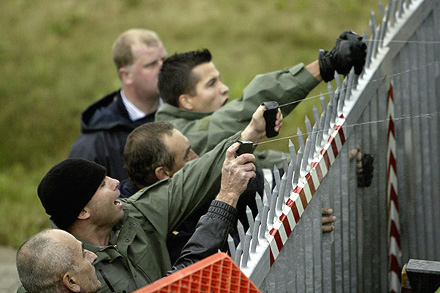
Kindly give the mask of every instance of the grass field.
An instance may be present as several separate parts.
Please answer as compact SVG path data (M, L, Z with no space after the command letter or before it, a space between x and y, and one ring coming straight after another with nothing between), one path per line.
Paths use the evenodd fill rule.
M169 54L207 47L213 54L215 63L222 75L222 81L230 87L230 98L239 97L242 90L256 74L285 68L300 62L309 63L317 59L319 48L331 49L336 38L344 29L352 29L359 33L367 29L371 8L378 14L377 0L346 0L310 1L300 0L246 1L236 0L214 1L178 0L174 1L104 0L44 0L34 1L0 1L0 63L3 67L0 82L0 244L17 247L29 236L48 226L47 218L36 194L36 188L42 177L52 165L65 158L80 131L79 117L82 110L92 102L120 86L111 58L111 45L118 35L125 30L133 27L150 28L160 35ZM319 105L318 94L326 91L326 86L322 85L310 94L311 98L286 119L280 137L296 134L296 129L304 120L304 114L313 102ZM286 140L264 146L287 150Z

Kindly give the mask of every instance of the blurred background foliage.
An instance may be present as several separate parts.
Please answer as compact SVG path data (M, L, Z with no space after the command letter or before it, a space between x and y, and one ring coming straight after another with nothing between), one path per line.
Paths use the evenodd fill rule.
M41 0L37 1L21 0L0 1L0 61L2 72L0 83L0 244L17 247L29 236L48 226L47 218L36 194L38 183L50 167L67 156L71 146L80 132L80 113L91 103L119 87L119 81L111 58L111 45L120 33L132 27L147 28L158 32L169 54L190 50L205 48L210 49L223 82L230 87L230 98L240 97L242 90L256 74L282 69L302 62L307 64L317 59L319 48L331 49L337 37L343 30L352 29L360 34L368 28L370 9L377 10L377 0L329 0L325 1L287 0L229 0L219 1L177 0L173 1L155 0L142 1L138 0ZM322 84L286 119L280 137L295 135L297 127L302 127L305 113L310 113L311 104L315 103L319 107L319 93L328 91L326 85ZM260 146L287 150L288 139Z

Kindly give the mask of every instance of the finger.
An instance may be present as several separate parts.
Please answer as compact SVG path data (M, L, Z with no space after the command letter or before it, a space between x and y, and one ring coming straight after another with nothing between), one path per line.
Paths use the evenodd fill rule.
M358 150L356 149L351 149L349 152L349 160L350 160L354 159L357 155L358 154Z
M255 170L253 171L248 173L249 175L249 180L255 178L256 177L256 173Z
M335 227L331 225L323 225L322 228L322 232L325 233L326 233L334 231Z
M236 158L237 165L238 164L239 164L243 165L247 163L251 163L255 162L255 156L253 154L249 153L244 153Z
M256 167L253 163L249 162L239 166L240 171L247 172L254 172L256 171Z
M334 216L330 216L326 217L322 217L322 224L326 224L335 222L336 221L336 217Z
M276 122L281 123L283 120L283 116L279 107L278 110L276 118Z
M263 117L264 112L266 109L267 108L263 105L260 105L254 113L253 115L256 115L253 117L259 119Z
M362 159L362 151L359 150L357 156L357 161L361 161Z
M334 211L330 208L322 208L322 215L331 215L333 212Z
M278 110L276 118L274 130L277 132L279 132L279 130L280 130L282 126L283 116L280 109L278 107Z
M235 155L235 154L237 151L240 145L240 143L238 142L236 142L233 144L227 149L226 154L226 159L234 159Z
M280 125L283 121L283 117L280 111L277 115L276 122L275 120L275 125Z
M275 131L279 132L282 127L282 121L279 125L275 126Z
M254 163L250 162L249 162L244 165L243 166L247 169L245 170L249 170L253 172L257 171L256 170L256 167Z
M256 177L256 174L254 170L244 171L246 170L241 169L241 173L240 171L237 175L239 179L238 181L243 183L240 184L243 185L247 186L250 180Z

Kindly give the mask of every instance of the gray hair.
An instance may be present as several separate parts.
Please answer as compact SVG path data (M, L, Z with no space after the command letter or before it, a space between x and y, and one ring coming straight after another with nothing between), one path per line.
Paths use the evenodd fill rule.
M73 254L72 249L51 238L49 234L53 229L47 229L33 236L23 243L19 249L16 256L16 263L17 269L21 283L28 293L40 292L38 293L60 292L62 289L62 276L70 269L78 270L75 262L72 256Z

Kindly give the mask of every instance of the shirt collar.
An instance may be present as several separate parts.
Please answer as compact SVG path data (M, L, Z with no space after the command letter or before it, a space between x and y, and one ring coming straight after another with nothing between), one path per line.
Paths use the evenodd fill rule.
M137 107L130 101L129 101L125 95L124 91L121 89L120 93L122 98L122 101L128 113L129 117L131 121L135 121L143 118L146 116L147 116L144 112ZM158 108L163 104L163 101L160 97Z
M140 119L144 118L146 115L144 112L137 107L130 101L127 98L123 90L120 91L123 103L128 113L130 120L134 121Z

